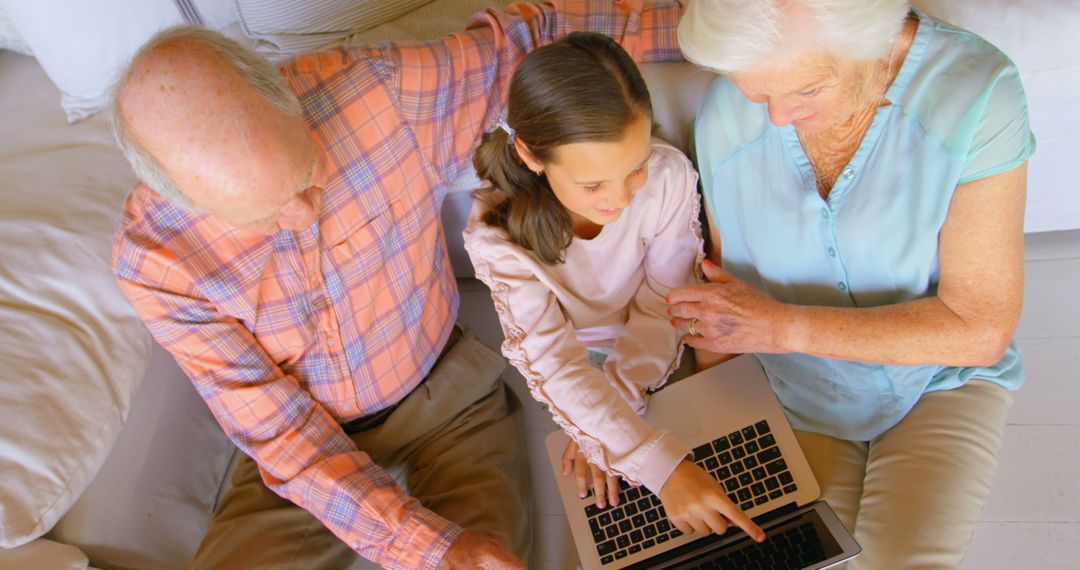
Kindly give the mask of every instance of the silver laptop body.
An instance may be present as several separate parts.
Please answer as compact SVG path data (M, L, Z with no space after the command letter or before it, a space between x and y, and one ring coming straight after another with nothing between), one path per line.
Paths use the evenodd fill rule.
M735 567L792 568L818 569L835 565L858 554L859 546L825 503L817 500L821 492L807 461L756 357L744 355L675 383L652 395L645 418L650 424L667 430L694 451L694 460L712 474L734 501L766 531L769 541L778 536L769 549L802 539L821 548L807 554L770 554L761 561L761 553L753 554L753 541L734 526L721 537L680 533L667 519L658 498L643 488L622 487L619 507L597 509L592 495L579 499L574 478L561 476L561 459L569 438L559 430L546 438L549 458L583 569L646 568L726 568L735 560ZM759 558L752 564L741 565L737 549ZM779 556L796 557L783 560Z

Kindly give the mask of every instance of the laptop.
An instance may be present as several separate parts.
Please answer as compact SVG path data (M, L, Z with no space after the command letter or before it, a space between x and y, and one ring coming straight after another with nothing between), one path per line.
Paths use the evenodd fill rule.
M820 490L806 459L756 357L744 355L670 385L651 396L645 419L652 425L664 428L693 450L694 460L718 480L728 496L766 532L767 540L759 545L734 525L723 535L683 534L668 521L659 498L646 489L621 484L619 506L598 509L591 494L579 499L574 478L561 476L561 459L569 438L559 430L546 438L546 447L583 570L635 569L703 569L714 568L821 569L837 565L856 556L861 549L828 505L819 499Z

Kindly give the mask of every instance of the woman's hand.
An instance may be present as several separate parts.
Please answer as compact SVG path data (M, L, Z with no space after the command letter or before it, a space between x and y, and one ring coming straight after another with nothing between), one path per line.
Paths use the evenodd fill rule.
M794 317L791 307L774 300L768 295L748 285L706 259L702 266L709 283L675 288L668 296L668 311L674 318L671 323L680 330L689 332L683 338L690 346L718 353L771 353L788 352L786 339L788 326ZM689 334L692 318L696 334Z
M563 476L568 476L573 472L576 480L579 497L583 498L587 495L589 487L588 483L590 479L593 483L593 488L595 503L598 508L604 508L609 504L616 507L619 503L619 478L607 474L596 466L589 464L572 439L568 444L562 458Z
M683 460L669 477L659 494L668 518L679 530L685 533L696 532L703 535L711 533L724 534L729 526L733 524L744 530L750 537L759 542L764 541L765 533L750 518L731 502L717 481L703 469L689 460Z

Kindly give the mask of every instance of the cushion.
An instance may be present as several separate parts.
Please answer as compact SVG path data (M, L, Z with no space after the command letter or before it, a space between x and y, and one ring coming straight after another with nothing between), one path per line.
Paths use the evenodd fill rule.
M53 0L49 2L32 2L21 0L0 0L0 9L6 13L48 74L62 92L60 101L70 123L82 119L103 108L108 102L110 88L119 73L138 49L155 33L167 27L185 23L190 18L214 28L221 28L230 24L230 0L99 0L92 2L80 0Z
M148 368L132 401L129 414L101 468L94 479L46 537L78 547L97 567L133 570L187 569L207 530L234 449L187 377L163 348L155 345Z
M236 0L239 19L246 34L256 40L256 46L274 59L281 59L291 55L316 49L335 42L342 41L352 33L369 29L409 12L432 0L397 0L390 2L383 0L312 0L301 2L290 0Z
M5 131L19 136L0 136L0 241L4 247L0 262L0 433L0 546L8 548L29 542L49 530L79 496L103 462L128 411L130 402L149 359L151 339L110 275L111 235L121 203L135 179L114 145L102 115L74 126L67 125L51 103L58 94L34 59L0 51L0 110Z

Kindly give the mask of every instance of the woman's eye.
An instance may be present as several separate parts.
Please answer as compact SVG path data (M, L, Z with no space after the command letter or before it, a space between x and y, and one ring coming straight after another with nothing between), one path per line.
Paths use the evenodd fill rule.
M635 176L640 174L644 172L646 167L642 166L633 171L632 170L631 176Z
M800 95L806 97L814 96L820 92L820 88L812 88L814 89L810 89L799 92Z
M601 184L597 184L593 185L585 186L584 189L589 192L592 192L596 191L600 188Z

